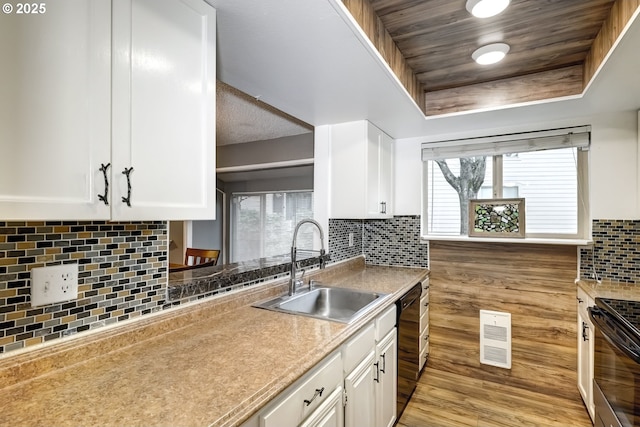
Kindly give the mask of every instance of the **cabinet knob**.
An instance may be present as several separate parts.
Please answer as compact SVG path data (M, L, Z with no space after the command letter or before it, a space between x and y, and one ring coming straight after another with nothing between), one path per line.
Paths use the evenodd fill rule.
M577 297L576 296L578 303L582 303L583 301L581 298Z

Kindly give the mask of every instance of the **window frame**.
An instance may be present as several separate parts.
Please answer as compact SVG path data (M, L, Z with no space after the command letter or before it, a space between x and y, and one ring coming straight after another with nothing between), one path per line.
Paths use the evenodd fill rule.
M425 148L435 151L431 147L439 146L448 153L448 158L453 159L470 156L483 155L479 153L467 154L466 152L472 143L484 143L483 138L474 138L470 140L445 141L434 143L423 143L422 188L421 240L494 241L513 243L589 244L592 242L589 191L589 141L586 146L576 146L577 211L577 232L573 234L541 233L527 233L524 239L510 239L486 237L470 237L466 235L442 234L428 234L429 208L429 174L428 161L433 159L425 158ZM503 155L504 151L498 155L487 151L484 155L492 158L492 188L493 198L498 199L503 197ZM509 143L509 134L485 138L490 141L485 143L485 147L505 141ZM559 129L539 132L544 138L555 135L567 135L567 129ZM590 126L584 126L579 128L568 128L572 130L586 130L590 141ZM535 138L537 132L532 132L525 134L515 134ZM563 147L559 146L554 148L547 147L546 149L557 149ZM451 146L447 147L448 142Z
M258 259L269 257L265 255L265 233L264 235L266 216L266 212L267 206L264 202L268 194L277 194L308 193L311 195L312 211L313 213L313 206L315 201L313 189L302 189L300 190L280 190L258 191L244 191L232 192L230 196L230 202L229 215L230 219L229 224L229 258L230 262L245 262L248 260L240 261L235 260L235 252L236 250L234 242L235 240L233 234L235 227L236 214L234 206L233 207L235 197L240 196L259 196L261 200L259 214L260 215L259 220L261 233L260 234L260 255Z

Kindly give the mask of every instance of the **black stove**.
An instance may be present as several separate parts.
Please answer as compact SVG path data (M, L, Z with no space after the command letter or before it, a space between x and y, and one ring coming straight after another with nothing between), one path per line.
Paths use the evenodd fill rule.
M640 342L640 301L634 301L605 298L595 298L596 306L610 315L623 324L630 335L637 337Z
M595 407L594 427L640 427L640 302L606 298L595 298L595 307L589 307L590 318L594 326L594 371L593 396Z

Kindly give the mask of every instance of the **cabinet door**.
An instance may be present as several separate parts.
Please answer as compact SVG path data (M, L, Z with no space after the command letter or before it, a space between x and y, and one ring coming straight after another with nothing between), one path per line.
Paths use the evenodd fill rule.
M109 219L109 207L98 200L98 194L104 194L104 179L100 170L101 163L110 163L110 106L111 2L107 0L67 0L41 3L46 9L38 15L0 14L0 82L0 200L0 218L20 220Z
M331 161L330 190L331 210L330 215L334 218L385 218L393 216L393 202L392 198L393 190L393 142L391 138L375 126L367 121L359 121L333 125L331 132L331 146L330 153Z
M367 164L366 177L367 216L381 216L383 212L382 200L380 198L380 166L381 158L380 145L382 136L382 132L370 123L367 123Z
M112 145L114 193L112 217L117 220L155 219L215 219L215 86L216 82L215 41L215 10L202 0L113 0L113 124ZM123 171L133 168L128 179Z
M588 410L590 417L594 420L595 410L595 406L593 400L593 389L594 365L594 337L593 326L588 317L585 317L581 310L578 310L578 373L578 388Z
M345 409L345 426L349 427L372 426L376 425L375 420L375 397L374 384L377 373L374 365L375 359L375 352L372 350L367 356L345 379L346 402Z
M312 413L305 422L303 422L299 427L343 427L344 423L343 398L342 400L343 391L342 387L338 387L317 410Z
M376 352L378 360L379 376L379 383L376 384L376 425L379 427L392 427L395 422L396 418L397 370L397 340L396 329L391 330L376 347Z
M390 217L393 215L393 183L394 179L393 168L394 155L393 146L393 141L391 137L382 132L379 143L379 174L378 178L379 182L378 189L378 197L381 203L383 203L383 215Z
M390 217L393 213L392 189L393 183L393 140L387 135L379 129L370 123L367 124L367 185L366 189L367 201L367 215L370 217Z

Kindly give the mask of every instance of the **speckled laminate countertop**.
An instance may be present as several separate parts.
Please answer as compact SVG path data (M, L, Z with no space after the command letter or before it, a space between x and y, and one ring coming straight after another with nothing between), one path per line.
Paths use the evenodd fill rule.
M605 298L620 299L627 300L640 301L640 286L634 284L617 282L609 279L604 279L599 283L594 280L578 280L577 285L583 289L590 297L594 299L598 297Z
M427 269L365 266L361 258L310 274L326 284L390 293L387 302L350 325L252 308L251 304L283 293L287 284L282 281L257 287L208 301L169 310L123 325L34 350L0 359L0 425L30 426L228 426L240 424L392 303L414 284L426 277Z

